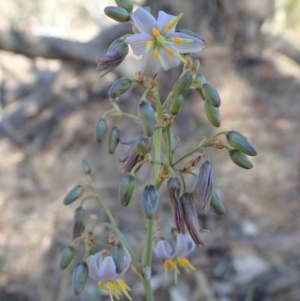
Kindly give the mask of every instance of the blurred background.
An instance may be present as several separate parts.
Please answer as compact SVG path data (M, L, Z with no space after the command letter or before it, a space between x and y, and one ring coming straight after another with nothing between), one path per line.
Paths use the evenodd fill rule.
M113 72L102 78L98 77L94 60L97 55L106 53L107 47L113 40L130 31L130 26L116 23L104 15L103 10L106 5L115 5L113 0L54 0L2 0L0 12L0 210L0 301L37 301L108 300L107 296L101 296L95 284L89 281L80 297L74 297L70 286L72 269L82 257L84 250L80 248L71 268L63 272L58 269L61 252L70 242L70 231L74 210L79 204L63 207L62 198L68 190L85 180L80 161L87 159L90 163L95 184L120 223L120 227L138 255L142 253L145 221L141 216L139 201L140 192L147 181L147 173L141 169L138 180L140 184L129 207L124 209L118 202L118 184L122 176L118 164L118 158L124 149L120 147L114 156L108 155L106 141L98 145L94 138L94 127L101 115L110 108L107 92L113 81L122 76L134 77L134 72L140 67L140 61L130 53L127 59ZM252 160L254 168L248 172L232 164L226 151L210 150L209 155L215 167L215 186L227 208L226 216L220 218L211 211L206 215L199 215L201 226L211 232L203 235L208 247L196 250L190 259L198 270L188 274L183 272L179 277L179 284L175 286L171 275L164 281L161 261L155 260L153 268L154 289L157 300L186 301L300 301L300 199L300 139L300 0L256 0L250 1L228 0L149 0L135 4L150 6L154 15L160 10L176 15L185 13L177 28L189 28L205 38L205 49L193 57L201 60L200 72L217 88L222 98L221 115L222 121L221 130L237 130L247 136L257 148L259 155ZM195 91L191 91L181 113L176 120L174 131L181 139L178 156L215 132L206 119L202 101ZM141 91L135 87L120 98L120 106L127 112L135 113ZM159 74L159 89L165 97L179 74L180 68ZM145 300L134 273L129 272L126 279L131 287L133 300ZM161 221L172 224L170 210L163 185L160 215ZM131 139L141 132L134 123L124 120L120 130L124 137ZM99 220L106 221L105 215L93 201L85 205L87 213L97 213ZM110 118L107 123L110 127L114 124L115 118ZM104 240L106 233L102 232L98 238Z

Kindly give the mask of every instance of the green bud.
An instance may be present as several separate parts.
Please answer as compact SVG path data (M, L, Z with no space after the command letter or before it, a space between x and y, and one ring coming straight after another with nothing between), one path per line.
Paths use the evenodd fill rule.
M60 262L60 269L63 270L67 268L72 260L74 256L75 252L75 249L73 245L66 247L63 251Z
M129 203L133 194L135 187L135 179L133 175L129 174L128 174L121 180L119 188L119 198L122 205L126 207Z
M201 36L190 30L186 29L176 29L176 32L181 32L191 36L198 39L202 40L204 43L204 40Z
M154 185L150 184L145 186L144 191L141 198L141 205L143 213L146 217L148 219L153 219L157 213L159 204L159 193L157 189Z
M63 203L65 204L63 205L68 205L72 203L78 199L79 198L80 198L84 191L84 190L83 186L79 185L78 185L72 189L65 197Z
M172 92L172 97L173 97L178 94L182 94L184 96L187 94L190 87L192 83L193 79L192 75L188 72L178 79L178 80L173 87Z
M88 175L91 173L91 168L87 160L83 159L85 160L82 160L82 168L85 174Z
M104 11L107 16L118 22L126 22L130 20L130 13L125 9L121 7L109 6L105 8Z
M170 177L167 182L167 190L171 207L173 218L176 228L178 232L184 234L185 232L185 226L183 216L183 209L182 204L179 198L180 191L181 187L181 183L179 179L175 177Z
M95 134L96 140L99 144L101 142L104 136L106 129L107 125L106 127L106 120L104 118L100 118L96 125Z
M133 8L133 4L131 0L115 0L116 3L118 7L122 7L123 8L129 12L132 12Z
M76 209L74 215L72 229L72 240L77 239L75 238L80 237L85 228L84 219L85 211L81 206L77 208Z
M198 71L200 67L200 60L196 59L195 61L194 59L191 69L191 73L194 77L195 75Z
M155 130L156 122L155 112L150 104L144 101L142 101L139 106L139 116L141 121L143 125L144 130L147 136L150 137L152 136Z
M116 266L116 273L120 274L123 270L124 266L124 262L125 254L124 247L120 244L119 243L115 245L112 250L112 257L114 262Z
M201 74L196 74L195 78L193 80L193 86L197 87L202 88L204 84L208 83L207 82L206 78Z
M221 104L221 100L219 95L218 92L215 87L208 83L205 83L202 87L202 93L206 101L207 101L212 105L215 107L219 107Z
M119 127L115 126L110 130L109 134L108 143L108 150L109 154L114 154L114 153L119 142L119 137L120 133L118 128Z
M144 156L150 152L151 146L151 138L145 137L140 137L137 142L136 147L137 152L140 156Z
M170 110L171 114L175 116L176 115L181 111L182 106L184 98L183 95L179 94L177 95L175 95L172 100L170 104Z
M257 152L255 148L249 141L245 136L238 132L234 131L228 131L226 134L227 139L230 145L241 152L250 156L256 156L257 154Z
M208 119L212 125L216 127L220 127L221 123L220 118L219 108L217 108L212 105L207 101L206 100L204 105L205 109L205 112L207 116Z
M245 169L251 169L253 166L251 162L246 155L239 151L234 149L231 149L229 152L231 160L237 165Z
M79 295L83 289L86 283L88 276L88 267L86 263L87 262L82 262L78 264L74 270L73 275L73 291L75 295Z
M215 213L222 216L223 215L225 215L225 208L223 203L219 196L213 188L210 203L210 204Z
M108 95L110 98L111 99L115 99L126 92L130 87L132 82L129 78L124 77L115 81L109 90Z

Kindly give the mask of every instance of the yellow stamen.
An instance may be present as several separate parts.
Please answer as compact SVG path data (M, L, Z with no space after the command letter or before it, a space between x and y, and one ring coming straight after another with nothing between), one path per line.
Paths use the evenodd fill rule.
M118 283L118 285L121 291L122 291L126 290L127 286L124 280L119 280Z
M168 23L166 27L169 31L170 30L174 27L174 23L171 21L169 22Z
M167 51L170 56L174 56L174 50L170 48L168 48Z
M154 51L154 56L157 58L161 57L160 56L160 52L157 50Z
M98 284L98 285L100 289L105 290L106 288L105 289L105 284L104 283L99 281Z
M187 258L183 257L178 257L177 260L178 264L180 267L185 269L186 271L191 270L195 270L195 268L190 262Z
M173 28L179 21L182 17L183 15L183 13L181 13L181 14L176 17L176 18L169 22L168 23L166 26L167 29L169 30L173 29Z
M154 37L158 37L160 35L160 31L158 29L154 28L152 29L152 33Z
M181 44L181 38L180 37L177 37L173 38L174 45L175 44Z
M154 41L150 40L146 42L147 47L152 47L153 46L153 42Z
M110 281L108 284L108 287L111 292L115 292L116 290L116 286L114 282Z

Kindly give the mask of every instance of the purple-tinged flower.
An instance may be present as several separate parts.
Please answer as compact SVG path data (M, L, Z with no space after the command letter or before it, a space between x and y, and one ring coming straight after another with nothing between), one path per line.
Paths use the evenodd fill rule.
M187 271L195 270L194 266L190 262L186 257L193 252L196 246L195 244L189 235L181 234L178 233L176 236L176 245L174 250L172 246L167 240L162 239L158 241L155 245L153 249L154 252L157 257L164 260L163 266L165 273L166 277L168 270L172 270L174 272L175 282L177 282L177 276L180 272L179 267L184 269Z
M165 70L167 70L179 65L180 61L184 63L187 61L179 54L184 53L195 53L201 51L204 46L203 40L194 36L181 32L175 32L175 28L183 14L176 16L169 15L162 11L159 12L157 21L149 12L142 8L138 8L135 12L131 14L131 19L139 32L127 38L127 42L130 44L135 55L139 56L144 55L142 63L141 74L151 77L155 75L161 67Z
M117 274L117 267L115 262L109 251L104 250L93 255L88 257L86 261L89 269L89 277L97 281L100 288L109 292L112 301L113 297L118 300L123 293L130 301L131 299L128 292L130 289L122 278L128 269L130 265L131 261L131 257L128 251L124 247L124 259L123 268L121 272Z

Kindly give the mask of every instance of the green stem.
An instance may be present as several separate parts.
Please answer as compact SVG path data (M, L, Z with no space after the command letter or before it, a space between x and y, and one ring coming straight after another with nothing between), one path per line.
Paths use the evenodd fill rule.
M171 134L170 125L168 125L165 130L166 130L167 136L166 134L167 138L167 146L168 158L168 162L172 167L172 151L171 138Z
M121 116L129 118L135 121L140 122L140 120L137 116L130 114L122 112L114 112L109 114L112 116Z
M197 146L197 147L191 150L181 157L171 165L174 167L175 166L182 161L196 152L203 148L202 146Z

